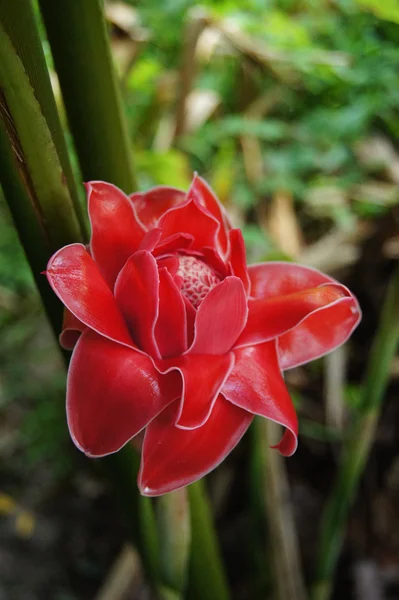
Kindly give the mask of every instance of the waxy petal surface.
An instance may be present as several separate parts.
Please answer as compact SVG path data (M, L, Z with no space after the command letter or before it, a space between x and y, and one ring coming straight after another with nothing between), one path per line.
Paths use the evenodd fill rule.
M131 201L142 224L148 229L156 228L159 218L170 209L180 205L186 201L186 193L176 188L165 186L157 186L143 193L139 192L130 195Z
M263 299L289 295L298 292L311 288L314 288L325 283L338 283L337 281L315 269L293 263L276 261L276 262L263 263L248 266L248 270L251 282L251 297Z
M228 277L208 292L198 309L196 315L194 341L188 353L203 354L223 354L229 352L245 326L248 314L247 301L242 281L236 277Z
M159 312L157 321L155 327L155 337L160 354L164 358L172 356L178 356L187 350L187 324L185 303L182 296L171 275L165 267L159 270Z
M235 350L235 363L234 368L223 388L223 393L227 399L236 405L254 414L260 415L276 422L287 428L281 442L276 446L282 454L289 456L295 452L297 445L298 426L296 413L279 368L275 340L255 346Z
M282 369L292 368L316 359L328 353L347 341L361 319L361 312L356 299L352 296L343 298L325 309L318 310L311 314L299 325L287 333L278 338L278 352L280 365Z
M237 342L237 346L248 346L266 341L282 335L298 325L314 311L322 309L326 309L337 301L349 297L349 292L345 287L335 283L333 284L324 284L316 288L309 289L284 296L262 299L250 300L248 318L244 331Z
M218 466L237 444L251 423L253 415L235 406L219 395L209 418L203 426L193 430L178 429L174 424L179 407L178 402L171 405L152 421L146 430L143 447L141 465L138 482L141 493L147 496L157 496L185 486L199 479Z
M218 250L224 255L228 252L228 241L227 232L230 227L227 216L223 207L206 182L199 176L195 175L193 181L187 194L188 198L195 198L199 203L203 207L218 221L219 225L217 234Z
M129 345L134 345L124 320L112 293L100 272L95 262L82 244L72 244L63 248L53 255L48 264L46 274L51 287L63 303L76 318L88 327L110 339Z
M176 426L185 429L194 429L203 425L209 417L220 391L233 368L234 362L234 357L233 353L215 356L192 354L174 358L167 361L157 361L157 366L163 372L176 369L180 373L182 380L182 394L180 410L176 418Z
M91 456L102 456L117 451L143 428L178 395L181 385L174 373L163 376L157 371L149 358L133 349L115 343L87 329L82 335L75 348L69 368L67 393L67 413L69 429L73 440L79 449Z
M230 250L228 260L231 266L232 274L238 277L242 280L246 294L249 295L251 286L249 275L246 262L246 252L244 240L241 231L238 229L229 230Z
M115 297L119 307L129 327L131 333L138 347L155 358L161 358L155 338L155 327L158 316L159 286L159 280L157 264L153 256L145 250L136 253L130 257L119 274L115 284Z
M92 255L104 277L112 289L117 276L126 261L138 248L144 236L144 229L138 220L129 197L114 185L99 181L87 183L88 206L92 232L90 246Z
M206 213L199 207L195 201L192 200L168 211L158 220L158 226L163 230L163 240L179 232L193 236L192 250L201 250L201 248L208 246L217 249L216 236L219 226L218 222L211 215Z

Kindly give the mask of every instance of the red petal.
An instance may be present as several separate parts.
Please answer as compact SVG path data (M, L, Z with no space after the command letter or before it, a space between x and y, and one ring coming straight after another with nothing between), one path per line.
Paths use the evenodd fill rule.
M79 320L66 308L64 309L62 329L59 339L60 344L64 349L68 350L72 350L76 344L81 334L87 327Z
M163 373L178 369L182 377L183 389L180 410L176 420L176 426L185 429L194 429L203 425L209 417L218 395L234 365L234 353L230 353L218 356L202 355L188 355L166 361L158 361L157 366Z
M144 250L136 253L130 257L119 274L115 284L115 297L138 347L155 358L161 358L155 339L155 326L158 316L159 290L159 280L157 264L153 256Z
M161 375L155 368L150 358L132 349L110 341L87 329L82 335L73 353L68 376L67 399L67 413L69 429L73 440L79 449L91 456L100 456L115 452L142 429L180 393L181 385L176 374Z
M310 361L327 353L346 341L361 319L361 312L356 298L345 288L347 297L337 301L327 308L312 313L298 327L280 337L278 343L280 364L281 368L288 369ZM315 269L291 263L277 262L249 266L249 271L251 282L251 295L257 298L270 298L282 295L290 294L327 283L337 283L335 280Z
M197 310L195 325L194 342L188 353L203 354L223 354L229 352L246 324L248 312L246 296L241 280L236 277L228 277L218 284L207 294Z
M223 388L223 393L228 400L251 413L261 415L278 423L287 428L284 436L280 443L276 446L282 454L289 456L295 452L297 445L298 422L295 410L281 374L277 358L276 343L272 341L260 345L234 350L236 360L234 368Z
M129 197L114 185L99 181L94 181L87 184L88 205L91 224L92 234L90 243L92 255L109 285L112 289L117 276L126 261L138 248L140 243L144 236L144 230L138 220Z
M208 246L216 248L216 235L219 228L218 222L208 213L204 212L198 204L194 201L190 201L178 207L170 210L163 215L159 220L158 225L163 231L163 240L175 234L180 233L189 234L193 237L192 250L200 250L204 247Z
M176 252L182 250L186 250L192 247L194 240L193 236L189 234L180 232L167 237L156 245L154 249L154 255L159 256L170 253Z
M158 243L162 236L162 230L158 228L154 228L146 233L144 237L139 246L139 250L145 250L152 253L154 249Z
M61 249L53 255L48 264L46 274L51 286L60 299L76 318L93 330L113 340L133 346L134 345L122 316L111 292L99 271L98 267L82 244L72 244Z
M231 266L232 274L238 277L242 280L246 294L249 295L251 285L246 262L246 252L244 240L241 231L238 229L229 230L230 247L230 251L228 260Z
M146 228L151 229L155 227L160 217L167 211L183 203L186 199L186 193L178 189L166 186L157 186L144 193L133 193L130 198L140 220Z
M222 259L218 253L214 248L204 247L198 255L199 258L203 257L203 261L209 266L217 273L223 278L231 274L231 273L226 264Z
M288 262L270 262L247 266L251 282L251 296L258 299L262 299L282 296L291 294L311 288L315 288L324 283L338 283L333 279L317 270L312 268Z
M182 296L171 275L166 268L159 269L159 314L155 328L155 336L161 356L165 358L182 354L187 348L187 325L185 304Z
M360 321L361 317L361 311L355 298L352 296L341 299L325 309L320 309L312 313L299 325L287 333L278 338L278 351L280 365L282 369L292 368L320 357L331 351L346 342Z
M349 292L345 287L338 284L322 284L321 286L284 296L249 301L249 307L248 320L245 328L236 345L241 346L248 346L266 341L282 335L297 326L312 313L317 310L326 309L338 301L349 297Z
M199 176L195 175L192 183L187 195L190 198L196 198L200 205L206 209L218 222L219 226L217 234L218 247L217 249L224 255L228 252L228 241L227 232L230 228L227 216L225 212L224 208L206 182Z
M237 444L249 426L252 420L251 414L235 406L219 395L211 414L209 418L203 426L193 430L183 430L174 425L179 407L178 403L172 404L147 426L143 447L141 467L138 480L139 487L142 494L148 496L157 496L185 486L199 479L218 466Z

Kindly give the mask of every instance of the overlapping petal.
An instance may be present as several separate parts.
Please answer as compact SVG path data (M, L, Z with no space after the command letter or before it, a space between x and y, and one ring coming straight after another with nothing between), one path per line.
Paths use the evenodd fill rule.
M237 346L248 346L266 341L282 335L297 326L312 313L317 310L326 310L342 299L351 297L348 291L343 285L335 284L323 284L316 288L312 288L283 296L263 299L250 300L248 318L245 328L237 343Z
M189 199L194 199L214 217L219 224L217 235L218 250L224 255L226 255L228 250L228 235L227 233L230 228L229 222L225 210L207 183L202 178L197 175L195 175L187 195Z
M311 314L299 325L278 339L278 352L280 365L283 370L289 369L319 358L346 342L361 319L361 311L355 298L351 296L337 301L325 310L318 310Z
M329 352L347 340L361 319L361 312L356 298L343 286L327 275L315 269L291 263L274 262L249 266L248 270L250 275L251 283L251 296L261 300L269 298L278 301L281 296L300 293L317 286L322 286L318 289L328 288L342 290L342 297L309 313L297 326L280 336L278 340L278 352L281 369L288 369L318 358Z
M297 445L298 426L296 413L287 389L280 371L275 340L258 345L234 350L235 358L235 364L232 372L224 385L222 392L226 398L234 404L254 414L260 415L281 424L287 429L280 443L276 446L283 455L289 456L295 452Z
M232 272L232 274L238 277L242 280L246 294L249 295L251 286L249 275L246 262L246 253L244 240L241 231L238 229L229 230L230 249L228 259Z
M150 229L156 227L158 221L162 215L170 209L183 204L186 200L186 193L176 188L165 186L157 186L145 192L139 192L129 195L138 217L145 228Z
M64 247L52 256L47 266L46 275L53 290L71 313L86 326L111 339L129 345L134 345L124 320L112 293L91 256L82 244L73 244Z
M133 206L129 198L118 188L111 184L99 181L94 181L86 185L88 200L88 206L92 232L90 245L92 255L104 277L112 289L118 273L130 255L136 251L144 236L144 229L138 220Z
M187 350L187 323L185 303L182 296L171 275L165 267L159 270L159 312L155 327L155 336L158 348L162 357L178 356Z
M130 257L119 274L115 284L115 297L119 307L128 325L134 340L140 348L155 358L161 358L155 338L155 327L158 316L159 306L159 280L157 264L154 258L149 252L142 250Z
M187 485L199 479L212 470L232 451L250 425L253 415L235 406L219 394L209 418L204 425L193 430L186 430L179 428L174 425L179 408L178 402L171 405L149 424L146 430L142 452L141 465L138 482L141 493L147 496L155 496L163 494Z
M259 298L263 299L284 296L309 289L317 287L325 283L338 283L334 279L315 269L297 264L288 262L275 261L271 262L249 265L248 270L251 282L251 296L254 298Z
M196 315L194 341L188 352L198 354L223 354L230 351L246 324L248 312L247 301L242 281L236 277L228 277L209 291L199 307Z
M81 334L87 327L73 315L67 308L64 309L62 329L59 339L60 344L64 349L68 350L72 350L76 344Z
M211 214L206 212L193 200L189 200L181 205L171 209L161 216L158 222L158 227L162 229L163 235L163 240L179 232L183 232L193 237L192 250L199 250L208 246L217 249L217 241L216 237L219 229L219 223Z
M138 433L171 402L180 394L181 384L176 374L161 375L155 368L150 358L132 349L113 342L87 329L82 335L76 346L70 363L67 392L67 414L69 427L72 438L79 449L91 456L101 456L117 451L129 440Z
M157 361L157 367L163 372L168 372L176 369L182 377L182 395L180 409L177 415L175 425L183 429L194 429L203 425L209 417L220 391L233 368L234 362L233 352L217 356L192 354L174 358L167 361Z

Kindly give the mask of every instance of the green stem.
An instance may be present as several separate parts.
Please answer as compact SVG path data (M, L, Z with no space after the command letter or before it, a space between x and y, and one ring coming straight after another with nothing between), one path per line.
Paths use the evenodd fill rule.
M189 571L189 581L188 596L189 600L229 600L230 594L222 564L217 538L213 523L211 506L206 495L203 481L199 481L188 487L191 516L192 542Z
M61 87L69 123L73 136L84 180L96 180L101 179L115 184L128 193L137 189L133 169L131 148L121 104L120 92L113 67L101 0L39 0L40 5Z
M162 581L168 585L181 596L186 586L187 574L187 566L189 555L191 536L190 514L188 500L187 487L173 492L169 493L159 498L157 507L158 519L158 525L160 545L160 559L162 574Z
M69 159L67 146L59 117L42 46L32 5L31 0L0 0L0 21L18 55L35 94L46 122L54 144L68 190L80 227L80 237L88 240L88 221L79 198L79 194Z
M140 460L137 453L127 444L118 453L102 458L101 462L113 484L120 504L128 518L129 535L133 539L138 550L145 570L150 581L157 582L160 578L160 567L158 557L159 552L155 518L150 500L138 494L137 487L137 476Z
M277 600L285 600L290 597L296 600L304 600L306 596L305 587L303 579L299 547L290 498L288 480L283 457L276 451L271 449L275 424L269 420L258 418L263 435L258 439L264 456L264 470L261 479L265 501L266 516L268 535L268 560L272 568L272 575L274 591L273 597Z
M322 519L317 556L316 578L312 591L312 600L328 600L331 594L332 580L344 537L346 521L351 507L372 446L386 388L389 380L391 364L399 342L399 266L398 265L388 287L379 325L370 352L368 366L363 387L362 397L358 415L343 452L342 462Z

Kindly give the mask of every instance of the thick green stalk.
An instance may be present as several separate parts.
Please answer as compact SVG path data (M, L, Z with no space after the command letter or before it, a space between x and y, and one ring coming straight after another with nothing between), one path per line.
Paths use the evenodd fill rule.
M0 22L8 36L19 58L28 77L54 143L58 159L62 169L63 177L67 188L79 223L81 238L88 239L87 217L79 200L79 195L69 159L67 147L59 117L42 46L32 5L31 0L0 0Z
M230 594L222 564L216 533L214 528L211 507L205 491L203 480L189 486L188 490L191 514L191 525L192 539L189 574L188 600L229 600Z
M399 266L397 266L388 288L379 324L370 353L368 366L363 387L362 398L357 418L343 452L342 462L323 517L317 554L318 560L316 571L316 579L312 591L312 600L328 600L331 594L332 580L344 537L347 518L354 499L372 446L386 388L389 380L391 364L399 342Z
M137 487L137 476L140 460L137 453L127 444L118 453L107 456L101 460L102 464L113 483L119 502L125 514L134 516L128 520L129 533L139 552L146 574L152 582L158 582L160 578L160 567L158 557L159 551L155 517L149 499L138 494Z
M39 0L40 5L61 87L69 123L73 136L84 180L105 180L115 184L128 193L137 189L133 169L131 146L128 136L120 99L120 92L113 67L101 0Z
M0 24L0 79L1 83L0 102L0 170L3 189L38 286L43 298L46 310L57 331L59 331L62 315L62 308L52 294L40 272L44 270L51 254L61 245L82 239L82 231L75 212L69 189L65 184L64 173L55 144L37 97L18 54L9 37ZM34 54L35 48L27 48L25 52Z
M264 470L260 482L263 489L265 504L268 538L267 542L268 560L272 568L271 573L274 591L273 598L277 600L285 600L290 597L296 600L305 600L306 594L302 571L299 547L290 499L288 480L283 457L276 451L271 449L275 424L267 419L258 419L262 434L258 439L260 450L264 456Z
M30 208L34 210L48 238L51 249L56 250L59 246L82 238L82 233L68 187L65 184L65 178L56 147L44 115L23 65L9 37L0 24L0 75L1 87L0 110L3 126L14 154L14 160L30 198Z
M160 560L162 575L162 581L168 585L182 597L187 583L187 568L190 549L191 533L190 513L188 501L187 487L165 495L159 498L157 507L158 519L158 525L160 545Z

